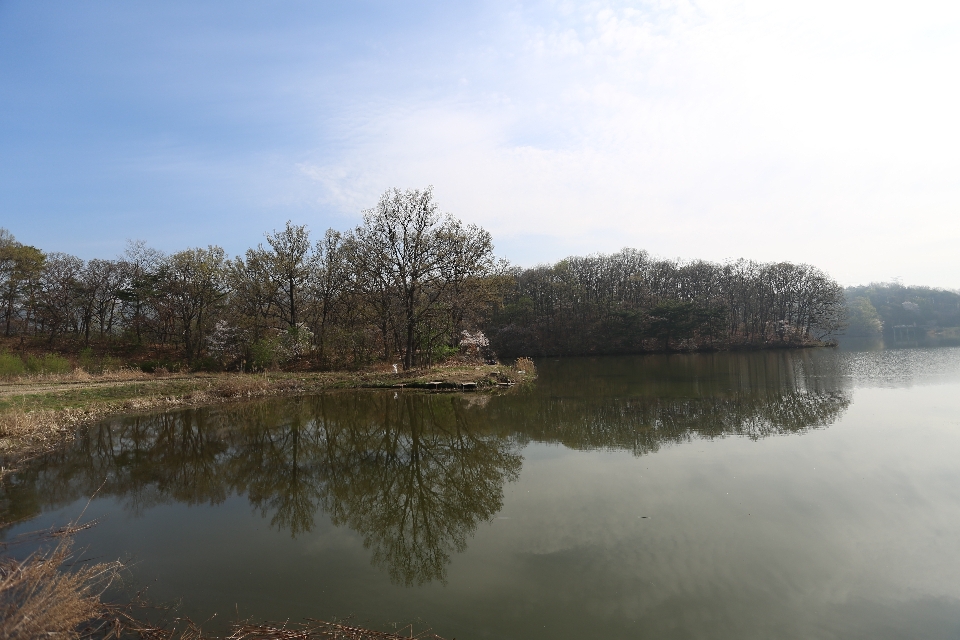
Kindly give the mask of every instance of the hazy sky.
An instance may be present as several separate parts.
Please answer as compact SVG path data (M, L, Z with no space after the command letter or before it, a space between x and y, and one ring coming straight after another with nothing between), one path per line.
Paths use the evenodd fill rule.
M261 235L290 219L316 230L351 227L385 188L433 185L441 208L491 231L499 254L521 265L632 246L662 257L807 261L823 268L844 284L899 278L908 283L960 288L960 2L805 2L507 2L36 2L0 0L0 223L24 242L89 258L116 256L131 237L168 251L217 242L234 254L263 240Z

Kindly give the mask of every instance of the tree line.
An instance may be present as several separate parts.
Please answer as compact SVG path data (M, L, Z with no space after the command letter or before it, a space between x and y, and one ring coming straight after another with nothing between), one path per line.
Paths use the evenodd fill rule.
M478 324L477 311L487 306L489 280L496 266L490 234L440 212L430 190L386 191L373 209L365 211L361 225L347 232L329 230L315 242L306 227L288 222L284 229L266 235L266 242L230 259L221 247L193 248L166 254L134 241L117 260L86 260L64 253L47 253L17 242L7 230L0 235L0 290L4 336L44 341L51 347L66 342L85 345L109 343L174 348L185 361L212 360L224 366L263 368L301 360L322 367L360 366L375 360L400 358L405 368L432 361L457 346L464 330Z
M0 325L8 344L45 345L50 349L94 346L160 350L194 366L258 369L281 366L357 367L379 361L396 362L406 368L433 363L457 352L466 343L492 348L504 355L610 353L816 344L836 331L843 322L843 292L835 282L814 267L786 263L766 264L744 261L726 264L657 260L640 251L626 249L616 254L573 258L524 270L495 258L490 233L440 211L429 188L422 190L387 190L356 227L344 232L331 229L315 240L306 227L288 222L284 229L266 234L265 242L232 259L217 245L166 254L134 241L119 258L87 260L18 243L8 231L0 229Z
M501 351L539 355L568 355L789 346L820 344L844 326L844 292L836 282L814 266L788 263L761 263L743 260L724 264L655 259L644 252L627 248L616 254L569 258L552 265L512 271L503 304L494 313L489 327L491 339Z
M853 337L867 337L882 336L888 339L895 338L894 329L899 326L916 327L926 332L960 327L960 292L917 286L907 286L895 283L874 283L845 289L849 322L847 334Z

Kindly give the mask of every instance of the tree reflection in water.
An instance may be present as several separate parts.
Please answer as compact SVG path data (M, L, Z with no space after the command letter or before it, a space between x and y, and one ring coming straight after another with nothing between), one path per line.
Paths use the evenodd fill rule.
M518 477L522 459L513 440L489 433L472 423L468 398L446 395L343 393L305 399L296 403L278 403L281 414L244 422L238 430L230 462L233 467L234 489L244 494L263 514L273 513L272 523L294 535L311 530L315 512L322 506L336 525L346 524L362 535L365 546L373 550L373 563L386 569L395 582L410 585L443 579L451 553L465 550L467 538L479 523L493 517L502 506L504 484Z
M382 421L355 421L327 433L325 506L336 524L346 524L362 534L365 545L373 550L373 562L388 569L393 581L410 585L443 578L451 553L465 550L467 538L480 522L491 519L502 507L504 482L518 478L522 459L513 440L471 428L471 414L463 398L426 400L423 396L405 395L381 403Z
M452 554L463 551L474 529L502 509L504 483L518 478L522 460L520 450L526 441L560 442L569 447L623 449L643 456L668 443L738 434L754 438L830 425L851 402L831 359L781 352L768 354L577 359L541 366L541 380L530 390L496 396L378 392L340 392L299 399L277 399L243 405L119 419L90 428L70 447L38 459L6 480L0 496L5 522L19 520L93 494L106 481L99 495L116 496L134 513L162 503L219 504L232 494L243 495L274 526L296 536L313 529L318 511L360 533L376 565L386 570L395 583L410 585L444 579Z
M560 443L575 449L623 449L641 455L657 452L663 445L738 435L756 439L774 435L796 433L834 423L850 404L845 359L833 350L782 350L778 351L701 354L680 354L628 357L572 358L542 365L535 390L523 396L506 396L493 406L489 420L510 424L525 439Z

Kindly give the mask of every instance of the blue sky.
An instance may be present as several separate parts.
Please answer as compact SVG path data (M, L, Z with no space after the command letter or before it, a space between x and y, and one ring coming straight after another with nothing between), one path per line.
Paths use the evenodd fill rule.
M739 2L243 2L0 2L0 223L24 242L89 258L118 255L129 237L168 251L216 243L237 254L289 219L316 230L351 227L385 188L433 185L441 208L493 232L498 253L521 265L631 246L668 258L789 260L819 265L845 284L899 278L911 283L960 288L960 82L960 13L953 3Z

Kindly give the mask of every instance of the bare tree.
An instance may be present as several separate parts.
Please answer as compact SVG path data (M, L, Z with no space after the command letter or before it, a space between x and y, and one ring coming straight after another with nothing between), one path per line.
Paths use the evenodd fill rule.
M35 292L39 289L39 279L42 272L45 256L39 249L19 243L9 231L0 227L0 300L2 304L4 316L4 334L10 337L15 321L20 320L24 326L21 336L25 332L34 311L33 304L36 300Z
M165 257L161 251L148 247L144 241L128 241L128 246L120 261L123 277L123 284L119 290L119 297L123 304L123 312L128 328L132 331L138 345L143 342L144 332L148 329L151 322L151 302L156 298L159 279L159 270Z
M381 197L377 206L364 212L363 224L354 231L355 242L354 263L358 275L369 283L368 288L390 293L398 300L401 313L401 337L403 341L403 367L408 370L416 363L421 324L429 315L437 312L444 295L456 282L486 275L492 266L492 246L487 233L478 227L465 227L457 220L448 215L442 215L433 199L432 186L422 190L388 190Z
M309 239L309 232L304 225L294 225L288 220L284 230L265 235L272 250L268 255L267 263L270 268L270 277L277 286L278 294L276 308L290 329L295 330L302 319L301 303L307 288L307 284L318 256L313 252Z
M349 249L342 234L330 228L318 243L315 249L315 273L312 283L311 297L314 303L313 325L320 363L325 363L327 359L327 347L329 330L344 302L351 280L351 276L347 256Z
M166 260L162 270L165 296L171 305L177 322L187 360L191 361L200 354L205 333L210 325L217 305L226 294L225 285L226 262L223 248L211 246L206 249L189 249L175 253Z

